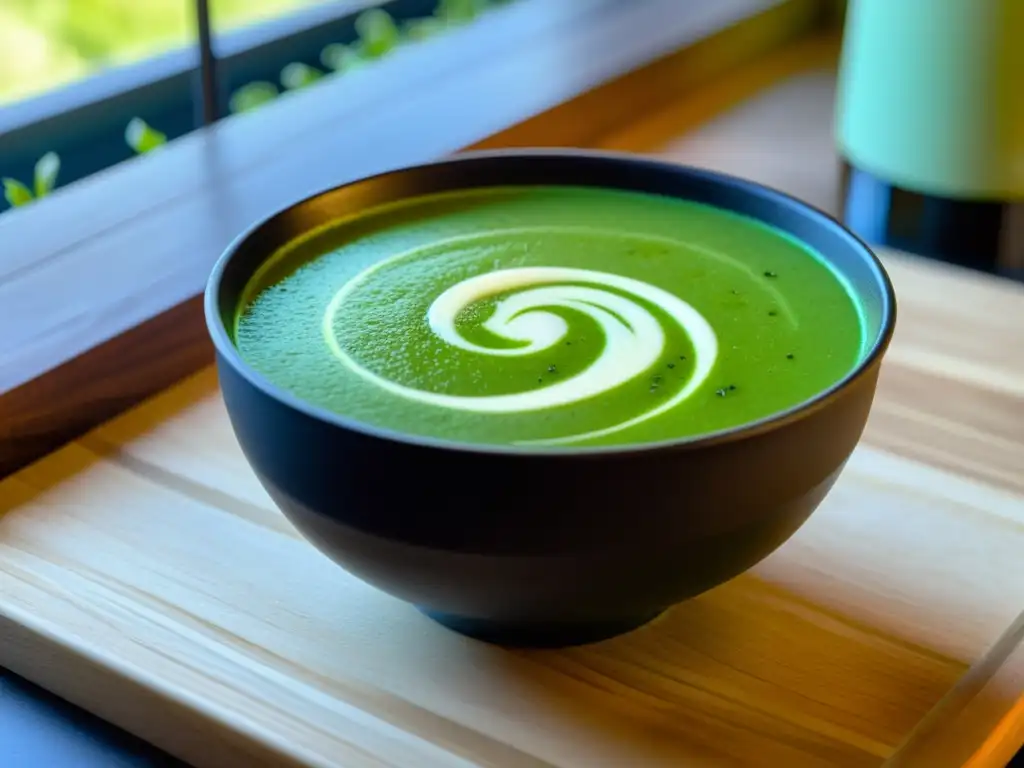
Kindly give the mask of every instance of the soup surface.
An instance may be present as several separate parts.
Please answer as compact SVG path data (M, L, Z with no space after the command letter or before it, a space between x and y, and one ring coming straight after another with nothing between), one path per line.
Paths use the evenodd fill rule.
M266 379L311 404L379 428L461 442L542 447L634 444L697 436L753 422L796 406L844 378L865 354L864 323L852 291L821 257L784 233L742 216L687 201L619 190L552 186L490 188L418 198L340 220L311 233L276 253L250 281L237 315L233 337L243 359Z

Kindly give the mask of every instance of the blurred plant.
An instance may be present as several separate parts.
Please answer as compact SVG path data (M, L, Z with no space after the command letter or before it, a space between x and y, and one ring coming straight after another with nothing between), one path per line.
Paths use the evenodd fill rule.
M358 36L357 42L350 46L338 43L328 45L321 51L320 60L324 67L333 73L347 72L364 65L369 60L381 58L396 47L401 42L401 35L395 21L386 10L374 8L362 12L355 20L355 26ZM280 75L280 81L285 90L296 90L307 87L323 78L325 73L317 68L302 62L292 62L284 67ZM269 101L277 95L276 88L271 92L267 84L249 84L232 95L233 111L246 111Z
M472 21L489 6L505 4L513 0L439 0L432 16L404 21L400 29L391 15L382 8L367 9L358 15L355 21L357 40L350 44L332 43L322 49L319 59L327 73L302 62L289 63L280 73L280 80L284 89L289 91L303 88L317 82L327 74L339 74L355 70L383 57L406 41L415 42L431 38L451 27ZM243 86L232 94L229 104L232 113L247 112L273 100L279 95L278 87L271 82L257 81Z
M5 200L13 207L19 207L46 196L54 189L61 165L60 157L54 152L48 152L41 157L34 166L33 185L31 189L26 185L16 179L7 177L2 179Z
M329 70L336 73L348 72L367 64L367 59L361 55L355 47L339 43L334 43L325 47L320 54L320 62Z
M447 24L454 25L463 24L474 20L488 5L487 0L440 0L435 10L435 17Z
M386 10L379 8L373 8L362 12L355 20L355 28L359 38L359 52L361 56L370 59L380 58L392 50L399 44L401 36L398 28L393 18Z
M277 86L273 83L266 81L254 81L243 86L232 94L229 101L229 110L233 113L243 113L257 108L275 99L279 93Z
M280 76L280 80L283 87L287 90L296 90L307 86L319 80L323 77L323 73L316 68L300 62L294 62L285 66L282 70Z
M138 154L145 154L166 144L168 139L165 134L153 128L140 118L136 117L131 120L125 129L125 142Z
M429 39L446 30L448 26L445 21L440 18L434 17L428 17L408 20L404 23L402 29L403 33L409 40L418 41Z
M60 156L51 151L43 155L36 163L34 169L34 190L36 198L41 198L46 196L54 189L61 166Z

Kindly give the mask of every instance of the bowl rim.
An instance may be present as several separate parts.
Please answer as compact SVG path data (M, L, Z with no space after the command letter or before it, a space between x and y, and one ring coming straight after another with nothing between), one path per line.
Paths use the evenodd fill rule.
M633 153L601 150L554 148L510 149L467 151L433 161L399 167L321 189L255 222L233 239L214 264L203 295L206 324L217 355L250 385L266 396L310 418L367 437L427 449L468 454L519 457L562 457L575 459L624 456L679 450L694 450L743 441L806 419L836 400L875 367L888 349L896 324L896 293L885 267L869 246L832 215L798 198L764 184L733 175ZM661 169L672 173L688 175L774 201L842 237L864 259L882 290L880 331L858 363L844 377L804 401L760 419L713 432L656 441L580 447L552 446L527 447L511 444L469 442L407 433L374 425L313 404L272 383L243 359L223 322L219 308L222 280L226 269L241 247L273 219L284 217L322 197L356 185L371 184L409 173L483 160L527 161L542 158L579 159Z

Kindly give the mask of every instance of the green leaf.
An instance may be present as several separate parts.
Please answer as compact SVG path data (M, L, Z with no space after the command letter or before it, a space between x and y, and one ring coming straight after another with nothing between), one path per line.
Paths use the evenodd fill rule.
M338 73L354 70L366 64L366 59L353 47L338 43L327 45L320 53L320 62L328 69Z
M125 135L126 142L136 153L141 154L149 152L167 143L167 135L151 127L141 118L136 117L131 120L126 128Z
M447 25L442 19L431 17L426 18L408 20L403 26L403 32L410 40L419 41L428 39L446 30Z
M4 196L8 203L13 207L18 207L31 202L34 198L32 191L24 184L17 180L12 178L3 178L2 182L4 190Z
M400 34L393 18L388 12L380 8L373 8L362 12L356 19L355 27L360 39L361 52L368 58L374 59L382 57L396 47L400 41Z
M440 0L435 13L437 18L448 24L457 25L466 23L476 18L486 7L486 0Z
M243 86L232 94L229 103L229 108L232 113L243 113L257 108L275 99L279 92L277 87L273 83L265 81L254 81Z
M288 90L296 90L307 86L319 80L323 75L321 71L315 68L300 62L294 62L285 66L280 75L280 79L283 86Z
M42 156L34 166L34 191L37 198L43 198L52 191L56 184L61 165L60 156L51 151Z

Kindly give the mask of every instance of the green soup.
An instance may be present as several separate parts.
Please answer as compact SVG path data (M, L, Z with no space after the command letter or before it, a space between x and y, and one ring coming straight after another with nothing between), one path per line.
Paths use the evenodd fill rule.
M293 243L274 256L250 282L236 318L235 341L242 357L267 379L308 402L365 423L406 433L466 442L545 447L632 444L701 435L759 420L809 399L847 375L864 355L864 322L850 288L821 258L791 237L753 220L706 206L660 196L592 188L495 188L418 198L333 223Z

